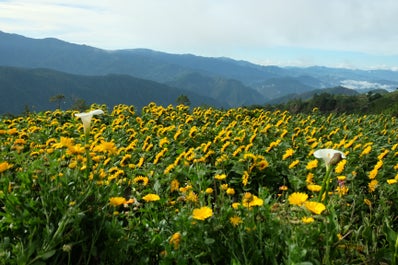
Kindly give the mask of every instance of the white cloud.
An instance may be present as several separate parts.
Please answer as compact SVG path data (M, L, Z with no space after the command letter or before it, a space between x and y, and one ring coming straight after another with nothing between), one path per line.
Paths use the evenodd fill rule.
M343 80L342 82L341 80L341 85L347 88L358 90L365 90L384 89L390 91L394 90L394 87L390 85L377 83L373 82L364 81L352 80Z
M77 43L82 43L106 49L131 48L141 47L179 53L188 52L208 56L234 56L245 60L245 54L253 50L259 51L273 47L293 47L323 50L353 51L378 54L398 55L398 33L396 29L398 4L397 0L328 0L250 0L246 1L236 0L170 0L166 1L154 0L117 0L113 1L99 0L78 1L74 0L10 0L4 2L0 1L0 30L38 38L47 37L54 37ZM301 60L312 61L312 58L299 55L291 61ZM267 58L258 58L258 61L267 61Z

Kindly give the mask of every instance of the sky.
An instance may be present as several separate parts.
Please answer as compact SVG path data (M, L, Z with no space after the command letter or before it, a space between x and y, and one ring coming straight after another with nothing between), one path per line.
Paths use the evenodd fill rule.
M51 37L74 43L87 45L107 50L145 48L176 54L192 54L209 57L227 57L263 65L294 66L310 66L314 65L360 69L387 69L398 70L398 1L393 0L161 0L8 0L0 0L0 31L19 34L31 38L46 38Z

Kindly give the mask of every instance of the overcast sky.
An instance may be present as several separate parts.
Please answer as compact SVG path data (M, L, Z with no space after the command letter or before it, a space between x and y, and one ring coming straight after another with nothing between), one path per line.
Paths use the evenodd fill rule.
M299 66L317 65L366 69L385 68L398 70L398 0L392 0L160 0L0 0L0 30L9 33L15 33L34 38L54 37L65 41L107 49L147 48L170 53L189 53L202 56L225 57L266 65Z

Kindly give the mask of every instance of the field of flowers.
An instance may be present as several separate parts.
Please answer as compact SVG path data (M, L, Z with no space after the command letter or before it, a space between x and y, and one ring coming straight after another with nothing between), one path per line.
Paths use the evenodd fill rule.
M138 114L133 106L118 105L112 110L94 104L91 112L81 114L71 111L51 111L13 118L0 118L0 264L398 264L398 119L390 116L322 115L315 108L313 113L293 115L287 112L240 108L225 110L209 108L190 108L182 105L164 107L151 103Z

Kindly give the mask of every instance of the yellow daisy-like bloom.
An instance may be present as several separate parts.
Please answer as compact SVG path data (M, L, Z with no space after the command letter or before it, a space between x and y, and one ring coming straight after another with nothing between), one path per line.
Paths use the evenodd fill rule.
M77 154L84 154L85 150L84 146L83 146L80 144L75 144L77 145L72 145L68 146L68 148L66 154L70 155Z
M159 147L161 147L162 149L163 145L166 145L170 143L167 137L162 138L159 142Z
M179 232L177 232L175 233L171 236L169 240L169 244L173 246L175 250L178 249L181 239L181 233Z
M370 145L368 145L362 152L360 155L360 157L365 155L369 154L372 149L372 146Z
M378 169L377 170L381 168L383 165L383 161L382 160L378 160L378 161L374 167L374 169Z
M238 202L234 202L236 203L232 203L232 205L231 205L233 209L238 209L240 205L240 203Z
M228 184L223 184L220 186L221 190L225 190L225 192L228 188L229 187Z
M387 182L389 185L394 184L398 182L398 180L394 178L395 179L388 179Z
M140 183L144 186L146 186L147 185L149 181L148 177L140 176L138 176L134 178L133 181L136 184Z
M247 191L244 195L242 202L242 205L248 208L250 208L256 206L262 206L264 202L263 201L263 200L252 194L248 192Z
M335 173L337 174L341 174L343 171L346 164L347 160L343 159L345 160L341 160L340 163L339 161L335 168Z
M60 149L60 148L72 146L74 144L74 140L71 138L65 137L61 137L60 140L60 142L56 143L55 142L52 146L55 148Z
M370 207L372 206L372 202L368 199L365 198L364 201L364 203Z
M311 170L317 167L318 165L318 160L316 159L309 161L306 167L307 170Z
M178 180L177 179L173 179L170 184L170 192L178 191L179 190L179 186L180 184Z
M293 192L288 198L289 203L293 205L301 205L308 199L308 195L305 193L297 192Z
M290 169L294 168L297 164L298 165L300 161L298 160L293 161L289 166L289 170Z
M235 227L244 222L242 220L239 216L232 216L234 217L230 217L230 219L229 219L231 224Z
M368 184L368 187L370 192L374 192L375 191L377 186L378 186L378 181L374 179Z
M292 148L288 148L285 152L282 158L282 160L285 160L290 157L294 154L294 150Z
M101 141L101 144L95 147L94 150L96 152L101 152L111 154L117 154L117 150L116 146L114 142L111 142Z
M348 193L349 189L347 186L343 185L338 187L337 186L336 191L340 196L345 195Z
M144 196L143 199L144 200L147 202L151 202L160 200L160 197L156 194L148 194Z
M307 184L307 189L310 191L315 192L319 192L321 190L321 186L319 185L313 184L309 184L308 186Z
M288 190L288 187L285 185L283 185L279 187L280 192L281 191L285 191Z
M242 182L243 186L246 186L248 183L249 177L249 173L246 171L245 171L242 176Z
M194 209L192 215L193 219L200 220L204 220L212 216L213 214L213 212L211 208L206 206L203 207Z
M314 218L312 217L303 217L302 220L303 223L308 224L314 222Z
M322 203L317 202L313 201L308 201L304 204L307 209L313 213L318 215L322 213L326 208L326 206Z
M368 175L369 179L375 179L375 177L376 177L378 173L378 169L374 169L369 172L369 177Z
M189 192L185 199L187 200L185 201L196 202L198 201L198 197L196 193L192 191L189 191Z
M0 173L1 173L13 167L12 166L12 165L7 162L1 162L0 165Z
M115 206L119 206L126 203L126 199L123 197L111 197L109 201L110 205Z
M226 179L227 175L226 177L226 174L218 174L213 177L218 180L222 180Z
M379 159L377 160L381 160L389 153L389 149L388 151L387 149L385 150L380 154L379 155L377 158Z
M260 161L256 163L256 167L257 166L259 170L263 170L269 166L269 163L264 159L260 160Z
M213 189L211 188L207 188L205 191L206 194L212 194L213 193Z
M232 188L227 188L226 193L229 195L234 195L235 194L235 190Z

